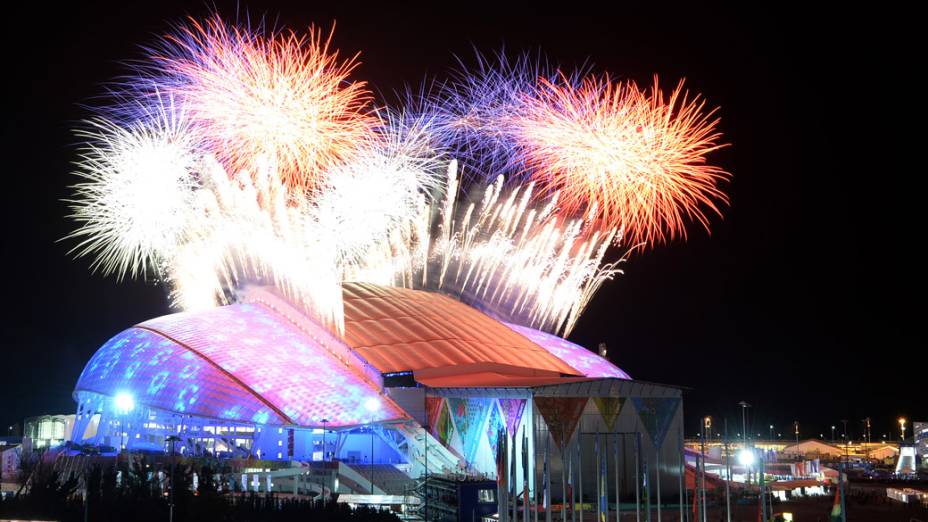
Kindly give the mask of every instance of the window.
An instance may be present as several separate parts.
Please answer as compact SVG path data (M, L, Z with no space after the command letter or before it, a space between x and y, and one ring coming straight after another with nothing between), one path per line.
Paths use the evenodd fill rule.
M496 503L496 489L478 489L478 503Z

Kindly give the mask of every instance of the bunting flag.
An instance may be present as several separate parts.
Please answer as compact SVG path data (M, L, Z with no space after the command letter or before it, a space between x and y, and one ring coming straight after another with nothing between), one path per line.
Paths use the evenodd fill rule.
M499 399L499 404L504 416L507 429L507 433L514 437L517 429L520 424L527 400L525 399Z
M541 468L541 507L545 508L545 513L549 512L551 508L551 504L548 501L548 491L550 488L548 485L548 439L551 437L545 437L545 448L544 461Z
M501 522L506 522L508 519L508 508L507 495L508 489L506 473L508 467L506 462L507 458L506 433L502 433L503 428L499 427L496 436L498 443L495 448L496 455L497 475L497 487L498 517Z
M466 399L456 398L449 398L447 401L448 407L456 429L463 439L463 434L467 433L468 429L467 407L467 403Z
M510 497L512 505L512 517L513 521L518 521L518 507L517 484L517 480L518 476L517 471L517 457L516 453L517 443L517 438L516 434L512 434L507 442L510 443L511 449L509 484L510 490Z
M433 433L444 446L449 447L454 428L447 407L441 407L438 419L433 428Z
M701 509L699 493L698 484L698 477L694 479L693 496L693 520L700 521L700 509Z
M584 518L583 472L582 463L582 445L578 437L576 442L578 470L577 469L578 489L578 504L577 508L579 521L583 522Z
M573 456L569 452L567 455L568 463L568 470L566 479L567 481L565 499L565 504L569 505L572 518L575 507L573 501L574 494L573 493L573 468L572 470ZM566 522L566 511L562 517L562 519Z
M646 516L645 520L650 521L651 519L651 511L650 496L648 474L648 465L647 458L644 456L642 466L642 474L641 478L642 484L642 494L644 501L644 508Z
M563 452L565 445L570 439L580 419L588 400L586 397L535 397L535 403L546 424L558 448Z
M660 448L666 436L667 431L680 404L680 399L676 398L651 398L633 397L632 400L637 410L642 423L645 427L655 448Z
M528 522L529 518L528 513L530 505L529 498L529 469L528 446L528 441L527 430L524 426L523 431L523 436L521 449L522 453L523 487L523 518L524 522Z
M609 432L615 431L615 422L621 410L621 408L624 403L624 398L606 397L594 397L593 400Z
M596 434L596 492L597 496L596 503L596 510L598 522L606 522L606 518L609 513L609 494L606 488L607 477L606 464L606 447L605 442L600 446L599 431Z
M599 500L600 508L600 522L607 522L608 514L608 487L607 454L606 445L608 440L607 436L599 456L598 466L599 470L599 488L600 496ZM599 434L597 434L597 441L599 438Z
M620 456L619 447L621 435L617 434L615 440L613 447L613 452L615 471L615 482L614 480L615 488L616 510L616 522L620 522L621 517L620 494L621 488L622 472L620 469Z
M461 435L463 446L463 454L467 462L473 462L483 436L485 432L484 427L487 418L490 412L491 407L495 410L495 400L486 398L468 398L464 403L464 425L468 428L458 431Z
M846 477L843 472L839 472L839 484L836 488L832 511L831 510L830 517L831 522L842 522L846 521L843 506L844 503L841 497L843 486Z
M495 400L491 400L489 408L489 418L487 424L487 436L490 447L495 453L499 444L500 430L505 428L504 424Z
M601 513L600 495L599 486L600 488L599 471L599 434L597 431L594 441L593 469L594 473L595 493L594 491L595 497L596 513L595 520L599 522Z
M426 397L425 402L426 416L428 425L434 428L437 424L444 399L441 397Z

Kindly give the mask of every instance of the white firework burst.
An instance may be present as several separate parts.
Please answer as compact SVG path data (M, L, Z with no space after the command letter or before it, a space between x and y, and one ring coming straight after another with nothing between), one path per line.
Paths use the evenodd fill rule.
M383 116L377 139L362 146L353 161L328 171L322 189L314 199L314 216L318 225L314 231L329 238L347 277L363 265L370 265L371 256L377 258L377 250L387 247L391 236L419 222L423 207L442 186L443 161L433 147L427 122L421 120L409 121L402 117Z
M67 200L72 211L71 217L81 225L69 237L80 241L72 250L78 257L92 256L91 269L118 276L144 277L152 272L160 273L162 263L177 246L190 223L190 208L198 181L196 175L197 157L196 136L182 110L175 110L172 100L163 104L161 98L153 107L142 110L143 117L127 125L102 117L89 120L77 134L88 141L81 149L76 173L83 180L73 186L74 196Z

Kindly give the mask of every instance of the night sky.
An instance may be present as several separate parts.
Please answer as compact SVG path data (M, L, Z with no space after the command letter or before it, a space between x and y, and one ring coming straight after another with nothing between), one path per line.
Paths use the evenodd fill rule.
M657 6L650 10L597 11L577 12L502 12L498 5L455 3L453 14L428 8L370 8L338 1L342 9L316 7L321 2L266 2L240 5L294 29L338 20L334 44L346 54L360 51L362 64L355 73L385 95L430 75L445 75L458 56L471 57L473 48L541 51L565 67L591 62L595 69L647 84L656 72L668 86L682 78L721 110L721 129L731 146L712 157L735 176L725 189L732 199L723 219L713 219L711 236L693 225L688 242L675 242L631 257L625 275L603 287L570 338L589 347L606 341L612 361L640 380L686 386L687 435L695 433L698 415L726 416L740 427L739 400L751 402L752 431L765 434L771 422L787 437L793 420L800 420L803 436L816 436L846 418L852 435L859 433L862 417L873 417L875 438L894 429L897 415L927 421L925 343L917 341L924 276L919 270L923 217L916 185L925 168L905 163L903 150L918 150L923 135L902 130L922 102L912 67L896 67L908 44L895 37L907 33L874 13L816 12L779 6L780 11L748 12ZM87 260L72 260L67 253L70 243L57 241L71 230L65 205L76 141L70 131L108 79L127 71L119 61L142 57L138 49L188 14L203 16L210 11L204 3L171 6L157 1L142 5L72 3L64 8L32 1L5 13L3 142L3 273L6 282L0 360L0 420L3 428L33 414L74 412L71 390L85 362L106 339L132 324L169 312L164 289L152 283L118 281L90 274ZM226 18L237 16L235 2L217 3Z

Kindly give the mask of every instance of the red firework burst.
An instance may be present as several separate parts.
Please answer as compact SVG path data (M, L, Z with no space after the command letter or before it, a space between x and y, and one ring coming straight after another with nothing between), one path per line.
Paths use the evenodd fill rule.
M706 210L719 214L718 204L727 202L727 197L717 186L730 175L720 168L707 163L706 155L721 147L714 110L706 111L704 101L698 96L690 97L681 83L667 96L658 88L657 77L651 90L639 89L634 82L613 82L606 76L588 78L576 85L564 79L557 84L542 78L538 89L526 98L522 109L509 120L516 145L532 178L548 191L560 191L561 212L573 215L585 215L605 228L622 227L629 242L651 244L686 235L685 222L694 219L708 230L709 221Z
M357 147L372 135L375 122L370 109L371 95L364 82L349 82L349 75L357 65L357 56L340 61L337 51L330 50L332 31L325 38L320 30L310 28L307 36L291 32L257 32L229 26L217 16L203 23L193 20L174 35L167 36L164 55L157 57L168 76L159 87L177 93L209 148L232 173L242 169L253 169L260 158L273 161L288 186L312 189L317 185L323 171L330 166L350 158Z

